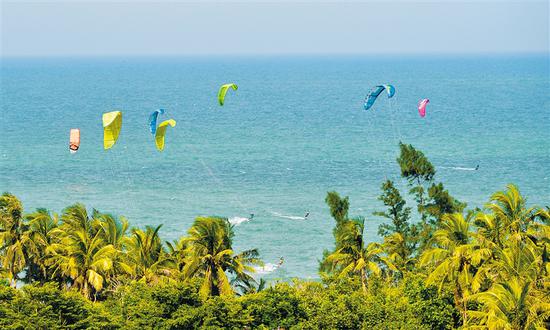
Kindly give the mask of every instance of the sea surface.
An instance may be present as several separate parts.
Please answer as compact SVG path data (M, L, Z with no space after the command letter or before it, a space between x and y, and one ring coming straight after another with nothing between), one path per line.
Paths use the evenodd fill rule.
M550 205L550 106L549 59L547 55L511 56L411 56L274 57L44 58L5 58L1 60L0 189L21 197L27 212L41 206L57 212L78 200L90 208L125 216L133 226L162 225L161 237L171 241L184 234L198 215L217 215L227 217L236 225L235 250L258 248L266 265L259 274L267 279L318 278L317 268L324 249L333 247L333 221L324 202L326 193L333 190L351 198L351 215L367 216L366 235L376 242L378 225L384 221L371 214L383 208L377 199L382 181L390 178L406 189L395 160L400 140L422 150L437 168L437 177L455 197L473 207L482 207L493 192L504 189L507 183L516 183L530 204ZM167 110L160 120L174 118L178 126L167 130L165 151L158 152L148 128L148 115L159 107ZM103 150L102 112L123 110L123 125L119 140L111 150ZM363 110L363 100L371 86L391 82L398 92L390 101L383 94L370 111ZM67 148L70 128L80 128L82 142L79 152L72 156ZM217 105L217 92L221 83L235 82L240 89L228 92L224 107ZM425 119L418 116L417 105L421 98L430 98ZM285 261L282 267L275 267L282 255Z

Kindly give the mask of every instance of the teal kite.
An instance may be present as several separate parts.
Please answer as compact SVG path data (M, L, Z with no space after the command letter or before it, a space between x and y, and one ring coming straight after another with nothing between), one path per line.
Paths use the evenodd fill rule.
M364 108L365 110L369 110L373 105L380 94L385 90L386 90L388 98L392 98L394 96L395 92L395 87L392 85L387 84L383 85L378 85L372 88L367 95L365 99Z
M151 134L155 135L157 129L157 125L158 117L166 112L165 111L164 109L157 109L159 110L155 110L149 117L149 122L150 130Z

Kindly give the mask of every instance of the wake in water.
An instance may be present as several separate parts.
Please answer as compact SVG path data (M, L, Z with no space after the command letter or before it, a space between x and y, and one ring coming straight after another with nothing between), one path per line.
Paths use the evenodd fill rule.
M276 217L293 220L307 220L307 215L308 217L309 213L310 212L306 213L306 216L298 216L288 215L284 215L278 212L273 211L269 212L274 216Z
M235 226L238 226L243 223L247 222L251 220L251 218L248 218L235 216L228 219L229 223Z
M478 170L479 166L475 167L476 168L466 167L450 167L440 166L437 168L448 169L456 170L469 171L474 171Z
M264 266L260 266L254 267L256 274L267 274L273 272L282 266L284 262L284 258L282 257L281 257L278 264L268 263L264 264Z
M278 264L266 263L264 266L260 266L254 267L256 275L257 274L262 275L266 274L271 273L279 268L279 266Z

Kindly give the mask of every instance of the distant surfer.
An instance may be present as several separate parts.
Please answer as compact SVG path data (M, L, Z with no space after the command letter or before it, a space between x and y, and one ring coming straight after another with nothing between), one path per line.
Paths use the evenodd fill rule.
M278 267L281 267L284 262L284 258L285 257L281 256L278 264Z
M251 212L248 221L249 219L249 221L253 219L254 218L254 214L252 213Z
M304 214L304 219L307 219L310 213L308 212L306 212L305 216Z
M476 172L479 168L479 164L477 164L475 168Z

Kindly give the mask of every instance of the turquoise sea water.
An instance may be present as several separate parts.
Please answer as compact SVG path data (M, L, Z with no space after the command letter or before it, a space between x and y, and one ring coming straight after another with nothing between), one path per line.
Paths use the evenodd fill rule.
M351 197L351 215L366 215L369 239L378 241L377 228L382 220L370 215L381 206L376 199L381 182L388 177L402 184L395 161L399 139L422 149L438 169L437 179L443 181L452 194L472 207L484 204L491 193L515 182L532 204L550 204L550 142L549 61L547 56L505 56L497 57L262 57L152 58L2 59L1 68L1 94L0 191L10 191L21 198L27 211L43 206L57 212L77 200L100 210L124 215L136 226L164 224L160 234L169 241L183 234L197 215L222 215L236 222L254 212L254 220L236 225L236 250L258 247L265 262L274 264L284 255L285 266L262 276L269 278L316 278L318 261L324 248L331 248L333 222L323 201L329 189ZM174 118L178 125L167 132L165 152L157 152L147 126L147 116L158 107L168 110L163 119ZM101 113L117 109L124 111L122 132L114 149L103 151ZM364 96L372 85L390 82L398 89L390 104L383 96L368 113L362 109ZM82 145L76 156L68 153L69 128L81 128ZM238 92L228 92L224 108L217 105L217 88L226 81L239 84ZM420 118L415 107L421 98L431 98L426 118ZM307 212L311 213L307 220L300 219ZM472 170L479 163L479 171Z

